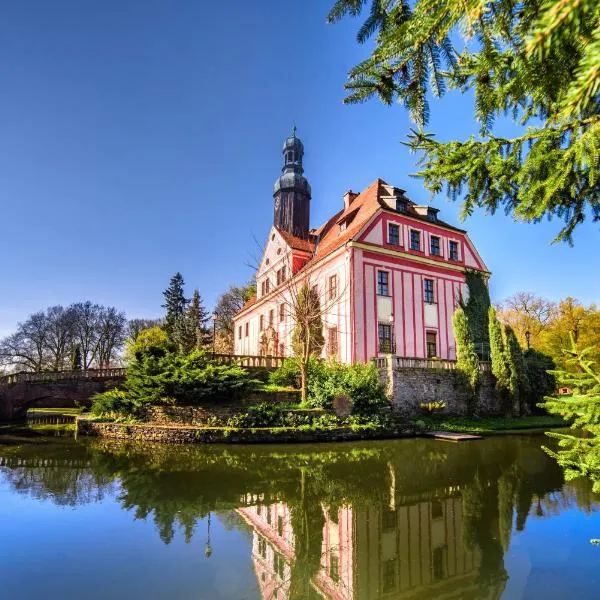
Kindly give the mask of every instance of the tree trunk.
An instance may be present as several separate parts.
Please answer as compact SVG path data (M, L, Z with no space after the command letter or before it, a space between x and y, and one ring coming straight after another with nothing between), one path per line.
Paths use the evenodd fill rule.
M308 369L309 365L308 361L303 358L301 362L301 400L302 404L305 404L307 400L308 386Z

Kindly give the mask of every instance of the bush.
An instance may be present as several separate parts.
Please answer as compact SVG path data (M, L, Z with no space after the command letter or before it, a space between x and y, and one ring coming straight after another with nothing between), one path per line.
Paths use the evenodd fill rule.
M91 413L97 416L114 416L124 414L131 414L135 412L138 407L135 404L125 391L114 389L94 395L91 399L92 403L91 409Z
M236 364L230 365L217 364L211 361L208 354L201 350L195 350L186 355L177 355L161 345L150 345L137 351L134 359L129 366L124 390L117 393L107 393L98 395L95 402L97 414L117 413L122 414L136 414L146 405L166 404L170 403L190 405L219 400L240 398L252 391L258 384L245 369Z
M277 386L288 387L292 387L299 390L300 384L300 368L297 360L293 359L284 359L282 366L273 371L269 375L269 383Z
M321 362L314 366L310 374L308 396L308 401L311 406L322 408L331 408L336 397L345 396L350 400L353 414L371 415L377 413L384 407L389 405L384 389L379 380L378 372L375 366L371 363L366 364L344 365L335 362L329 363Z

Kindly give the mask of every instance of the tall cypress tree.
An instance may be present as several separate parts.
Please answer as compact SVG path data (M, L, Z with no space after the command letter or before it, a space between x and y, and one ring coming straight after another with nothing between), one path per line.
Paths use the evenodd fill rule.
M496 389L502 400L505 409L509 408L505 405L509 401L510 367L508 363L506 350L504 342L503 327L499 321L494 307L490 307L488 316L489 326L490 350L491 367L493 375L496 377Z
M170 342L174 343L179 346L178 332L181 328L185 313L189 300L185 298L184 291L184 280L182 274L178 272L170 279L169 287L163 293L165 303L161 306L166 310L165 325L165 330Z
M202 347L207 342L208 334L207 324L210 318L208 313L203 304L203 302L198 290L196 289L193 293L191 301L185 312L184 317L181 322L181 326L178 333L179 341L182 352L189 352L193 349Z
M481 376L478 357L472 340L470 336L467 318L463 309L459 306L453 315L452 322L456 344L457 362L456 367L465 377L473 399L475 399L478 393Z
M524 399L529 391L529 385L522 351L513 329L509 326L504 326L504 342L507 361L510 370L509 385L508 387L513 404L513 411L518 415L522 414L524 407Z

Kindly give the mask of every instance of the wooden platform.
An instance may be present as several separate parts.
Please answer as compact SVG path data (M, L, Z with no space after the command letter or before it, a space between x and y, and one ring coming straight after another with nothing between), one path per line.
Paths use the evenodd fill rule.
M422 435L429 437L446 441L451 441L455 442L472 440L483 439L482 436L477 435L454 432L440 431L432 431L430 432L426 432Z

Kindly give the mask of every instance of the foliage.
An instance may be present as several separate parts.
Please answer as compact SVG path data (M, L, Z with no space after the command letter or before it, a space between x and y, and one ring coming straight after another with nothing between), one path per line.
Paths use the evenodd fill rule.
M389 405L384 389L380 382L376 367L373 363L363 364L346 365L333 361L323 361L312 357L309 362L308 375L308 391L306 405L318 408L332 408L335 397L346 397L350 401L353 414L369 415L377 413L380 409ZM270 374L270 383L285 386L299 387L300 377L300 365L298 359L286 359L281 367Z
M192 298L185 312L176 329L176 334L177 342L182 353L189 353L195 348L200 348L209 341L209 333L207 325L210 318L208 313L203 304L202 299L197 289L193 293Z
M465 275L468 292L468 299L460 298L460 305L464 312L467 319L468 330L470 338L474 344L476 351L482 360L488 360L489 335L488 328L488 313L490 305L490 298L485 276L481 272L472 270L467 270Z
M296 389L300 389L300 366L298 360L292 358L288 358L283 361L282 365L269 374L269 383L281 386L292 387Z
M528 349L523 355L527 377L529 384L529 392L525 398L527 407L530 412L535 412L537 405L545 396L549 396L555 393L556 389L556 380L553 374L556 366L551 357L543 353L533 349Z
M169 352L162 337L157 345L148 345L135 351L132 355L134 359L129 364L124 393L125 397L117 396L123 412L137 414L145 405L173 403L187 405L240 398L254 389L258 382L253 379L246 370L237 365L216 364L209 358L209 354L201 350L196 350L184 355ZM102 406L104 393L97 397L98 406ZM109 396L106 402L110 405L115 399ZM140 335L136 344L140 343Z
M504 326L504 337L505 351L510 372L509 383L508 387L513 404L514 409L520 415L523 408L523 399L529 392L529 382L527 378L527 374L522 351L517 339L513 331L509 326Z
M130 338L126 344L124 356L126 363L130 364L138 360L142 360L144 355L158 349L166 353L172 348L168 339L167 334L163 328L156 326L140 331L135 338Z
M353 414L366 415L376 414L383 408L389 406L377 369L373 363L363 364L345 365L335 362L326 362L322 361L313 363L309 376L308 405L323 408L331 408L336 397L346 397L350 401Z
M479 360L472 339L471 339L466 315L463 309L459 305L454 314L452 320L454 335L456 342L456 351L457 355L456 368L465 378L466 383L472 397L475 398L478 392L481 378Z
M135 413L140 406L125 390L112 389L95 395L91 398L92 404L91 409L91 413L97 416L108 417L114 418L122 415Z
M127 325L127 329L128 339L135 341L138 336L143 330L148 329L155 327L162 327L164 322L163 319L134 318L129 320Z
M165 323L164 327L170 342L179 347L179 336L186 309L190 301L184 297L184 280L182 274L178 272L170 279L169 287L163 293L165 302L162 306L166 312Z
M76 345L72 351L71 358L71 370L82 370L82 360L81 349L79 345Z
M218 346L218 351L224 353L233 353L234 343L234 327L233 318L241 309L244 305L256 292L256 282L251 282L244 286L230 286L218 299L215 308L215 313L217 314L216 325L216 330Z
M600 371L597 364L589 358L592 349L578 350L573 338L571 350L565 352L568 356L568 362L578 370L570 371L560 369L554 372L559 385L572 388L572 395L568 396L547 397L545 402L541 406L552 414L559 415L570 421L574 434L551 432L547 435L558 439L560 450L556 451L544 448L565 469L565 479L570 480L583 475L592 480L594 492L600 492Z
M510 379L510 368L504 343L503 326L498 320L495 308L489 307L489 328L490 350L491 366L492 372L496 379L496 390L505 398L508 394Z
M106 366L117 360L126 336L126 319L124 314L115 308L94 304L88 301L71 304L67 307L57 305L30 315L23 323L18 323L16 332L0 341L0 363L25 371L69 370L72 366L75 350L78 346L82 369Z
M563 352L563 348L570 347L572 335L579 348L593 347L590 358L600 362L600 309L594 304L585 306L575 299L568 297L557 303L537 296L529 292L520 292L501 302L498 309L499 319L513 328L521 345L526 347L527 341L525 333L529 332L529 339L531 347L547 355L562 369L574 368L572 364L567 364L568 358Z
M445 188L451 199L463 194L462 217L466 217L478 206L492 213L501 208L518 220L536 222L546 217L563 219L564 225L555 240L571 240L574 229L590 211L595 219L600 219L600 183L597 169L600 146L600 70L600 4L595 0L525 0L521 3L448 0L437 1L370 0L371 11L357 35L360 43L377 34L372 55L350 71L348 102L362 102L375 95L388 105L397 100L405 105L420 130L412 132L407 145L420 154L421 175L427 188L436 194ZM448 87L475 94L474 116L480 126L479 137L441 142L422 130L429 118L428 93L441 97ZM328 16L331 22L349 14L357 17L369 0L337 0ZM520 132L510 139L493 134L495 122L502 116L511 117Z

